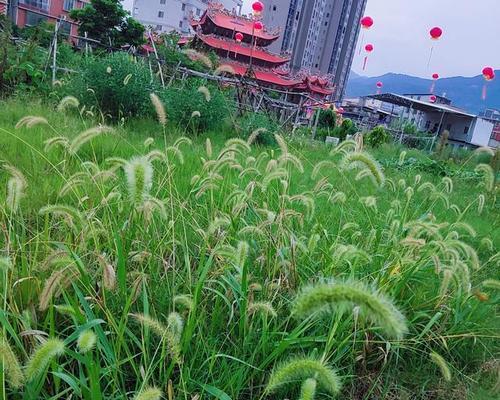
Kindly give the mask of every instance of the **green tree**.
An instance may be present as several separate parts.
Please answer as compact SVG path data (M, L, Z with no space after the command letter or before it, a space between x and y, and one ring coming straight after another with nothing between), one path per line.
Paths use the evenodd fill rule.
M70 13L70 17L79 23L79 33L83 36L86 32L90 38L97 40L104 44L109 44L110 39L113 46L120 46L125 44L138 45L144 43L144 28L139 22L132 18L126 10L124 10L120 0L91 0L91 3L80 9L73 9Z

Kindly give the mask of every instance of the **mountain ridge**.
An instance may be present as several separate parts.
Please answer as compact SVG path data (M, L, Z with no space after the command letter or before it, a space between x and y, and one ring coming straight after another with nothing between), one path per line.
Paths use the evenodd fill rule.
M472 77L458 76L438 79L435 83L435 88L434 93L437 95L443 95L451 100L453 105L464 109L470 112L478 113L487 108L493 108L500 109L500 81L498 78L492 81L486 83L487 91L487 95L486 100L482 100L482 92L485 81L482 75L478 75ZM371 77L362 76L357 74L352 71L348 83L346 93L346 97L356 97L370 95L376 92L376 83L379 81L383 82L382 92L388 92L398 94L425 94L429 93L433 82L432 80L398 73L387 73L381 76ZM496 71L497 76L500 76L500 71Z

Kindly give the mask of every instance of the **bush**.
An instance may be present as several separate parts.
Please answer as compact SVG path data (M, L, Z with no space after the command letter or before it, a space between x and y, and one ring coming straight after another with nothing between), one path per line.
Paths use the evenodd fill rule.
M335 128L332 132L331 136L338 137L341 141L347 139L345 138L349 135L353 136L357 132L357 128L355 124L352 120L348 119L344 119L341 125L336 127Z
M231 111L230 102L234 101L228 93L227 97L219 88L210 85L206 86L203 85L204 81L200 79L188 79L183 87L171 87L159 93L159 95L165 104L168 120L173 122L190 132L195 134L216 129L222 126ZM206 87L208 92L204 93ZM208 102L206 96L210 97Z
M264 113L247 113L239 119L239 126L242 132L244 138L248 138L255 130L260 128L264 128L266 130L259 134L255 140L255 142L264 145L275 145L276 143L274 136L274 134L279 128L277 122L272 119Z
M389 142L391 138L389 134L383 126L377 126L370 132L365 136L365 140L368 145L374 148L376 148L385 143Z
M331 109L321 109L320 112L318 122L318 127L323 128L327 128L331 129L335 128L336 124L336 120L337 116L335 112Z
M100 58L93 57L84 59L83 65L80 67L81 73L73 75L68 85L63 86L62 95L74 95L89 109L96 109L106 116L117 119L123 116L138 116L152 113L149 96L151 92L159 91L160 86L157 78L151 75L147 66L141 60L137 61L126 53L116 53Z

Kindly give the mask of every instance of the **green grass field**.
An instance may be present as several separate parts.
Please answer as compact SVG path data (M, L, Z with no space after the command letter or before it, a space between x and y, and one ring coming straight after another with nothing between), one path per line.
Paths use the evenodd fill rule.
M0 281L2 286L0 398L17 399L221 399L494 399L500 392L499 317L500 215L494 178L486 166L476 167L491 156L471 153L467 164L450 164L451 177L445 176L427 154L388 145L375 150L363 149L362 142L345 142L335 149L303 140L278 138L278 147L262 147L231 137L231 129L186 139L181 131L150 120L129 120L108 130L81 116L74 109L59 110L31 101L10 100L0 104L0 208ZM16 129L19 120L28 115L46 119L28 119Z

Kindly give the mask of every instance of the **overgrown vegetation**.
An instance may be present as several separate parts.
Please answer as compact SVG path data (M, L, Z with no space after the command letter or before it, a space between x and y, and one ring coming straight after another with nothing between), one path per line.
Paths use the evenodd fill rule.
M499 245L497 189L492 184L492 171L484 162L475 167L479 155L491 162L491 151L482 149L460 168L479 172L467 181L426 171L395 167L410 159L427 160L423 153L382 146L369 155L360 141L345 141L335 148L300 146L277 135L277 148L255 147L256 133L244 141L219 131L192 140L178 135L185 129L164 121L169 112L154 96L149 109L156 109L158 122L132 120L121 127L94 127L77 102L67 98L55 110L31 103L32 116L26 117L24 104L8 101L0 114L0 157L2 161L0 206L1 326L3 398L77 397L87 399L146 398L314 398L437 398L494 398L498 367L498 289Z

